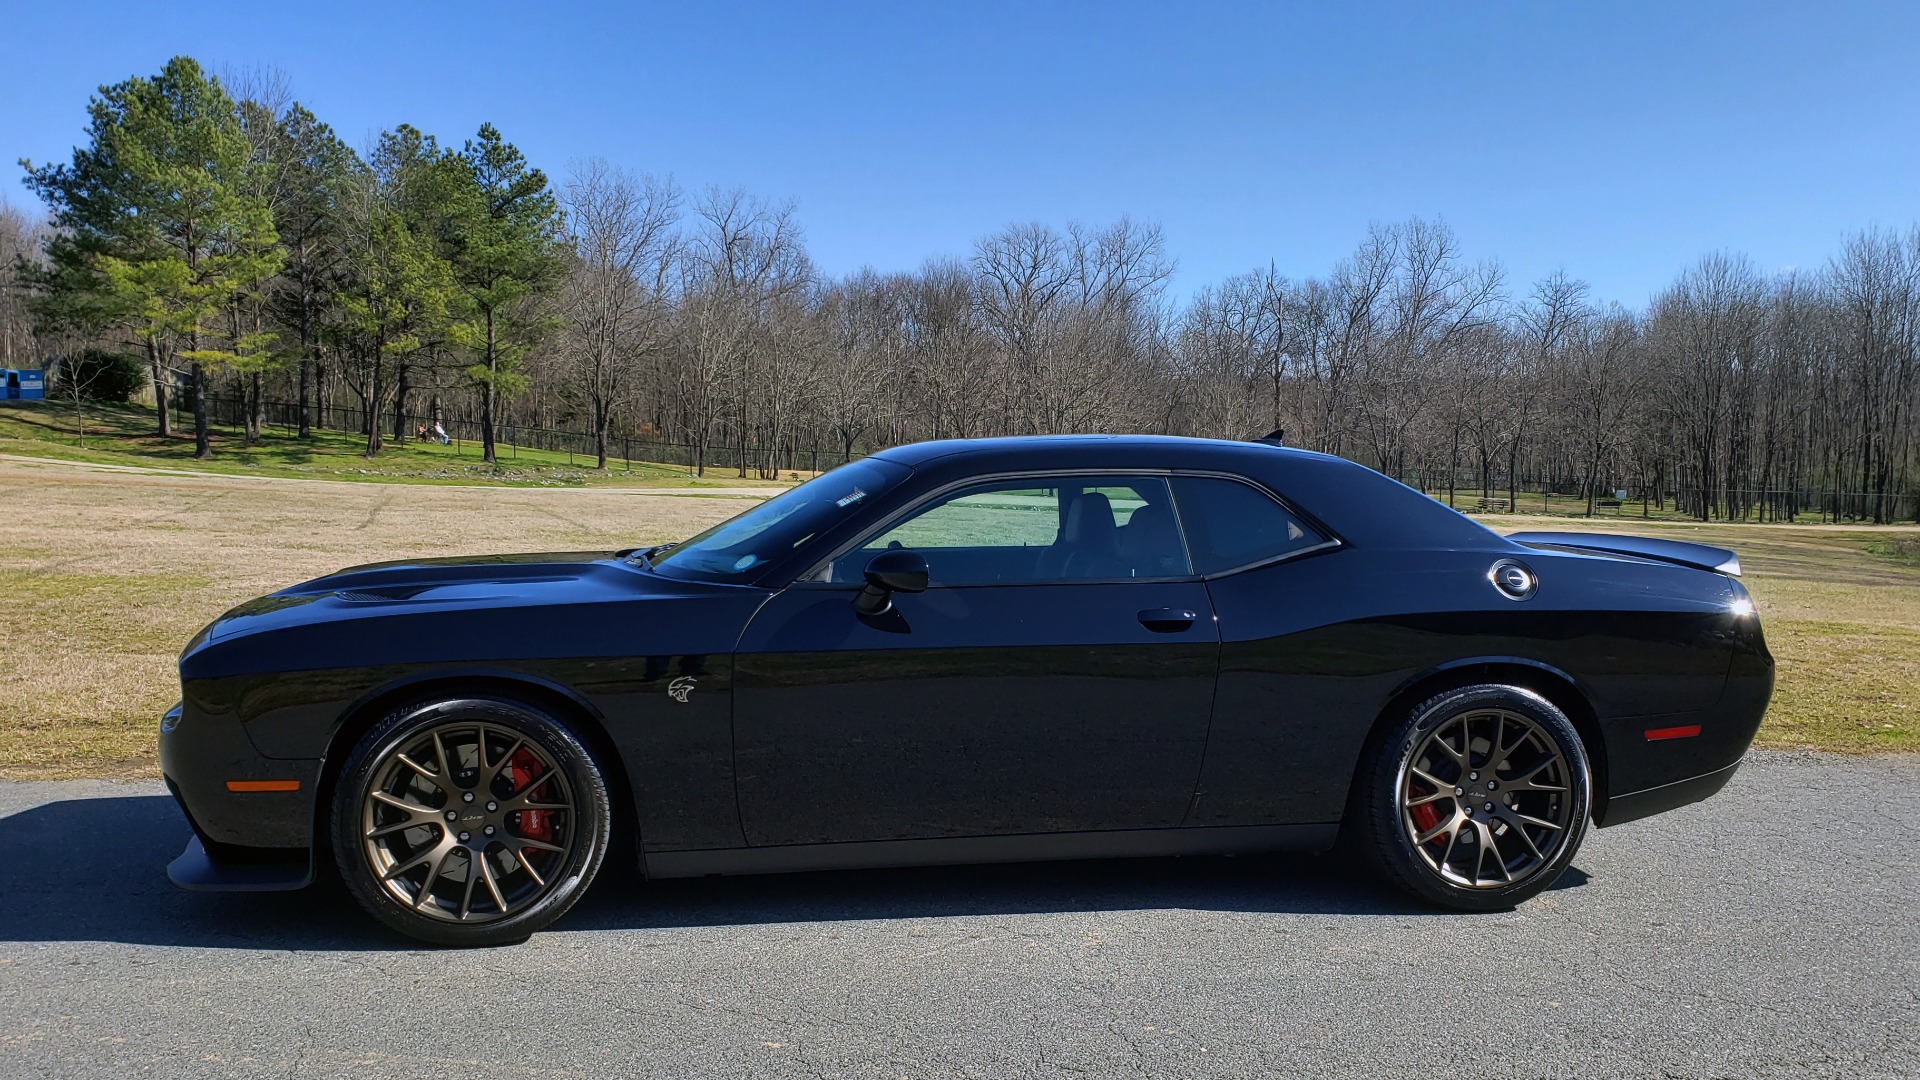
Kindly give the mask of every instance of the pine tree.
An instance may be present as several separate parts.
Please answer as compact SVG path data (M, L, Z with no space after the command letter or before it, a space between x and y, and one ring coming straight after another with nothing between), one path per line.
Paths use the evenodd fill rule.
M296 102L279 121L279 134L283 149L279 180L280 197L275 204L275 225L287 257L274 297L275 313L296 339L298 372L297 407L298 435L309 437L317 345L323 312L341 283L345 253L344 202L356 171L365 170L352 150L310 111Z
M458 155L466 173L448 203L452 261L457 282L472 313L458 328L457 340L475 354L476 360L464 373L481 395L484 460L496 463L496 423L500 400L518 393L525 381L518 369L527 352L549 324L536 302L558 283L564 271L561 213L543 172L529 166L524 156L487 123Z
M344 354L343 376L365 405L366 457L376 456L383 444L381 418L387 401L398 397L399 372L464 311L439 230L442 221L431 209L442 204L449 174L457 171L431 138L405 125L382 135L367 167L357 170L342 217L345 237L337 323L329 330Z
M133 79L101 90L90 105L90 146L75 149L72 164L28 170L28 185L53 207L55 224L66 233L48 252L67 286L80 294L73 301L132 325L158 363L173 355L190 363L195 420L196 458L211 456L206 405L208 367L246 362L270 345L263 336L220 322L239 297L276 273L283 259L267 201L259 194L258 169L230 96L189 57L175 57L157 77Z

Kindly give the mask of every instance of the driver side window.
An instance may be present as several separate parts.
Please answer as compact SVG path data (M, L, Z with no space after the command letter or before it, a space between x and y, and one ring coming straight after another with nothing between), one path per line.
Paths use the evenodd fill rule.
M885 527L833 562L828 578L837 582L860 582L867 562L881 551L907 547L927 558L932 585L961 585L1101 581L1185 577L1191 573L1164 478L1111 476L1010 479L962 488L932 500Z

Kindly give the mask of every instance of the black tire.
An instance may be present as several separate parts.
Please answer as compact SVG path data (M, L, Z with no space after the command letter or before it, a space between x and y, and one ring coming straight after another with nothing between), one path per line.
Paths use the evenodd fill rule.
M1362 767L1348 819L1359 852L1387 881L1429 903L1466 911L1507 910L1549 888L1575 857L1588 825L1592 774L1581 737L1562 711L1541 695L1522 687L1478 685L1448 691L1417 705L1380 734ZM1510 739L1503 757L1498 743Z
M359 904L386 926L415 939L439 945L472 947L517 943L557 920L583 895L599 871L608 845L612 819L606 781L588 749L561 721L528 704L502 698L473 696L416 703L387 715L359 740L335 784L331 809L332 845L341 879ZM458 905L445 893L463 891ZM411 860L417 869L398 874Z

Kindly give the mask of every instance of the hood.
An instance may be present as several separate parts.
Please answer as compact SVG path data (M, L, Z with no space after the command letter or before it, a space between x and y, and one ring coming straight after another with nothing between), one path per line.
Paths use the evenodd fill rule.
M635 599L709 591L707 587L648 574L610 552L566 552L491 555L394 561L350 567L241 604L222 615L198 634L185 650L241 634L305 623L329 622L382 615L478 607L501 608L572 603L614 597Z
M351 567L285 589L264 599L333 595L349 603L398 603L444 599L497 598L532 586L575 580L591 575L596 565L616 558L609 552L562 552L487 555L380 562Z

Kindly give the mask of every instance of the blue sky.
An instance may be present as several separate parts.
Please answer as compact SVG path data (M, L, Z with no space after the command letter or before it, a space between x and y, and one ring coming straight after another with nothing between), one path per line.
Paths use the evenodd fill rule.
M1270 262L1292 277L1321 274L1356 245L1370 222L1442 216L1474 257L1499 258L1516 288L1560 267L1593 284L1595 298L1639 304L1705 251L1745 251L1764 269L1820 265L1850 230L1872 225L1905 228L1920 218L1920 4L1709 3L1351 4L459 4L0 3L8 68L0 83L0 160L64 158L83 130L85 102L98 84L157 70L171 54L189 53L211 67L277 65L308 104L355 146L404 121L456 143L490 120L553 176L586 154L699 187L716 184L797 201L812 256L827 273L914 268L929 256L964 254L976 237L1013 221L1107 221L1123 213L1162 224L1178 266L1175 293ZM31 205L11 166L6 198Z

